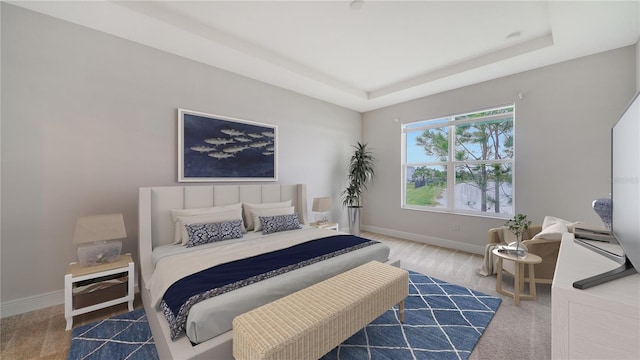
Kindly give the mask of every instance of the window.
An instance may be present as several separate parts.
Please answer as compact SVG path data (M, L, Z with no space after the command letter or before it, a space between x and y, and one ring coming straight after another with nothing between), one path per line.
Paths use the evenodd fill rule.
M515 104L491 109L405 124L402 127L402 188L403 208L440 211L469 214L507 216L513 214L513 184L514 142L513 131Z

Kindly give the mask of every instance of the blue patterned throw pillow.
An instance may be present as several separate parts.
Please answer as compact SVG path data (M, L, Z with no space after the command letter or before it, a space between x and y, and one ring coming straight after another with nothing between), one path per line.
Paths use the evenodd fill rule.
M284 231L299 229L300 227L298 218L297 214L288 214L290 215L267 216L260 216L259 218L263 228L263 234L267 234Z
M233 220L233 221L196 224L191 224L185 225L189 238L186 247L192 247L209 243L214 242L239 238L242 238L242 220Z

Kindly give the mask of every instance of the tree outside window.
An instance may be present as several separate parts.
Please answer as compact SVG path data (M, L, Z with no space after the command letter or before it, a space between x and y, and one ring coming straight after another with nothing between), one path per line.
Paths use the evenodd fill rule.
M513 178L514 140L513 136L514 112L514 105L502 107L430 120L411 123L403 125L403 207L419 209L468 213L513 215Z

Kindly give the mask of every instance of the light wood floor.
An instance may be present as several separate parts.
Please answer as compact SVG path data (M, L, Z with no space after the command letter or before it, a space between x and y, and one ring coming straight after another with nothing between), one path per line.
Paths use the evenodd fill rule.
M471 355L470 359L550 359L551 332L550 319L550 285L538 285L538 301L522 301L520 307L514 307L512 299L501 296L495 290L495 276L485 277L476 274L483 261L481 256L377 234L363 232L361 236L380 241L390 246L391 250L390 259L400 259L402 268L423 273L450 282L504 298L501 306ZM0 359L67 359L71 336L71 331L65 331L65 323L63 304L2 319L0 333L1 344ZM125 303L111 308L74 317L74 327L123 313L128 311ZM140 308L141 302L136 298L135 307ZM508 286L509 278L504 282Z

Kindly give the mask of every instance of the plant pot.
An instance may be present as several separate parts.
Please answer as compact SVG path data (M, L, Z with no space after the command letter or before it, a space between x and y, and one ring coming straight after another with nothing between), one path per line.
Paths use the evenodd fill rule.
M518 236L517 241L513 242L510 243L506 248L508 252L511 256L520 257L525 257L528 253L528 249L522 242L520 238Z
M360 232L360 211L361 207L359 206L350 206L347 208L348 212L348 220L349 230L350 234L354 235L359 236Z

